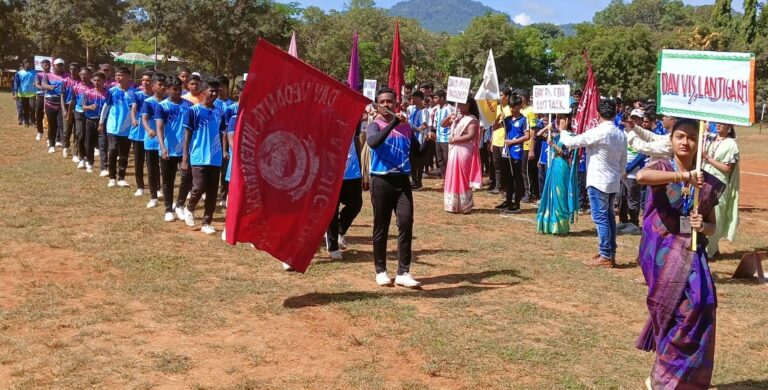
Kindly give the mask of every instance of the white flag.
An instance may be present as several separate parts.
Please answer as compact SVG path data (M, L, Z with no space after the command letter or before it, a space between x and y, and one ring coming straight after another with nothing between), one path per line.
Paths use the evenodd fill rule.
M492 50L491 48L485 68L482 82L475 96L481 115L479 119L484 127L488 127L495 122L497 105L500 98L498 79Z

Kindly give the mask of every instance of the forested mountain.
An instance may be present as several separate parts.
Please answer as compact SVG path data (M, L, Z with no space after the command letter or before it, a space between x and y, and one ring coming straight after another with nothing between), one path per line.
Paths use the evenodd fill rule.
M466 29L472 19L490 13L501 13L477 1L467 0L444 0L440 1L430 0L406 0L395 4L388 11L391 16L399 16L417 19L425 29L435 32L446 32L450 34L457 34Z

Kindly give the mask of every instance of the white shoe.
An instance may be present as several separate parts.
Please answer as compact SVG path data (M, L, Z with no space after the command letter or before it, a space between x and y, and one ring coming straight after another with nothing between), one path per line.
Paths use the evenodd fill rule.
M164 221L167 222L172 222L176 220L174 213L170 212L166 212L164 215Z
M386 272L383 272L376 274L375 281L376 279L376 284L379 286L392 286L392 280L391 280Z
M408 273L404 273L404 274L396 276L395 280L395 284L398 285L409 288L417 288L421 286L421 283L412 278L412 276Z
M92 173L94 172L93 169L92 165L88 164L86 164L86 172L88 173Z
M332 260L342 260L343 258L342 254L340 250L335 250L337 251L332 251L330 252L330 256Z
M42 137L43 136L39 133L37 133L35 139L36 143L37 142L41 141Z
M99 176L101 177L105 177L109 176L109 174L108 170L101 170Z
M110 179L108 183L108 188L112 188L116 186L116 180L114 179Z
M194 216L193 212L192 212L186 208L184 210L184 218L183 218L187 226L194 227L195 225Z
M292 271L293 269L289 264L282 262L281 262L283 270L288 271Z
M51 154L55 153L55 148L52 146L48 148L48 153Z
M75 163L80 163L82 160L77 156L73 156L72 158L72 162Z
M98 149L95 149L94 152L94 157L99 157L100 155L100 153Z
M144 195L144 190L142 189L137 189L135 193L134 194L135 197L140 197Z
M211 235L215 233L216 232L215 228L210 225L203 225L201 228L201 232L207 235Z
M86 168L86 164L85 161L81 160L79 161L78 162L76 168L79 169L84 169Z
M67 148L64 148L62 152L62 155L64 159L68 158L68 152Z
M123 179L118 181L117 184L119 187L129 187L129 183L125 180Z
M61 147L62 146L61 142L57 142L59 141L55 142L55 146L57 147Z
M181 220L184 220L185 218L184 212L184 208L178 206L176 207L175 208L175 213L177 218Z
M157 199L150 199L146 206L148 209L157 207L158 203Z
M157 191L156 194L158 199L159 199L163 197L163 195L162 191Z
M344 235L339 234L338 237L338 244L341 250L346 250L347 248L347 244Z
M226 241L226 230L225 228L222 232L221 237L222 241Z

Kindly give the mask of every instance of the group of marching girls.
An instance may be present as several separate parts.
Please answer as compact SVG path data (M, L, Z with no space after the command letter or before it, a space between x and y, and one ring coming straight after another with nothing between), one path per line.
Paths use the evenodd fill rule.
M24 60L21 70L15 75L13 97L19 104L19 125L36 125L36 141L47 139L47 152L54 155L59 147L64 158L71 158L76 168L90 174L95 172L97 156L100 176L108 179L107 188L131 188L126 176L130 152L133 148L135 197L150 196L146 208L156 208L160 198L164 198L164 221L172 222L178 218L191 227L195 226L195 211L199 202L204 200L201 232L211 235L216 232L212 222L217 203L225 207L231 166L229 157L239 104L230 98L229 79L224 76L203 80L201 75L183 67L176 76L144 69L141 73L135 83L128 67L113 68L108 64L100 65L70 63L68 73L64 59L58 58L53 61L42 60L42 71L35 71L30 60ZM179 192L174 196L177 172L180 176ZM243 81L235 87L236 95L242 90ZM47 124L47 136L43 135Z

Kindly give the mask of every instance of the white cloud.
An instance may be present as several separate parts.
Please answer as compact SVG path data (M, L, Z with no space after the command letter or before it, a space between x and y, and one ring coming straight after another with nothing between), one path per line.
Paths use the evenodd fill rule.
M514 22L523 26L526 26L532 24L532 19L528 14L524 13L521 13L514 16L513 19Z

